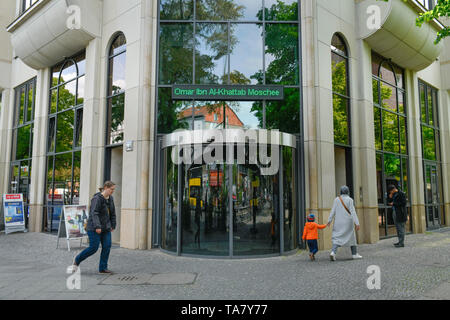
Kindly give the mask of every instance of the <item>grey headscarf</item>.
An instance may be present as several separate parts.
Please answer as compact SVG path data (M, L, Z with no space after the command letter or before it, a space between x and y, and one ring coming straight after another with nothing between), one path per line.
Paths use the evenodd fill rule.
M342 186L340 189L340 195L349 195L350 192L348 186Z

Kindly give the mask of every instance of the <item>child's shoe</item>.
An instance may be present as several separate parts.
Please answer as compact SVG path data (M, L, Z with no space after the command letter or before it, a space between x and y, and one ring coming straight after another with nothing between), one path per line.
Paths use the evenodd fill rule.
M311 253L309 255L311 261L314 261L314 255L315 254Z

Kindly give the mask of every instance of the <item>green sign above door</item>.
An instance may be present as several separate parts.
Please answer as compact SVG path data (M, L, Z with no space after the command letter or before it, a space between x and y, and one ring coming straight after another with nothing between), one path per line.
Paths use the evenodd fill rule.
M267 100L284 100L284 93L283 86L270 86L256 85L252 86L240 85L174 85L172 88L172 99L177 100L204 100L217 101L221 100L228 101L244 101Z

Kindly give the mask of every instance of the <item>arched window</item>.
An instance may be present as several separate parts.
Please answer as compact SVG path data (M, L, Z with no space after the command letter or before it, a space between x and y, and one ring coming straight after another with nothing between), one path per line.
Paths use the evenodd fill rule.
M114 38L109 49L108 56L108 78L106 103L107 109L106 127L105 144L106 148L105 153L105 163L104 180L111 180L111 164L117 159L121 158L122 152L122 147L124 139L124 117L126 81L125 73L126 59L126 38L122 33L118 33Z
M382 57L374 53L372 55L372 67L374 127L376 156L377 183L377 187L379 211L379 230L381 238L396 234L394 224L392 208L388 206L386 197L387 187L392 184L403 191L406 195L409 202L409 188L408 183L409 179L407 135L407 119L403 69L394 64L389 60ZM411 221L405 225L408 233L411 229ZM408 203L408 211L411 210Z
M123 143L124 133L123 129L124 113L125 92L126 86L125 75L126 53L126 40L124 34L118 34L115 38L111 45L109 52L108 75L107 110L107 131L106 146L115 145Z
M335 147L335 175L336 193L343 184L349 187L352 197L353 195L352 153L351 145L350 106L349 73L349 56L346 44L342 36L336 33L332 36L331 47L332 88L333 114L334 141Z
M51 82L49 108L47 146L47 172L44 223L44 229L49 232L57 231L62 205L79 205L82 134L85 76L85 52L65 60L51 69Z

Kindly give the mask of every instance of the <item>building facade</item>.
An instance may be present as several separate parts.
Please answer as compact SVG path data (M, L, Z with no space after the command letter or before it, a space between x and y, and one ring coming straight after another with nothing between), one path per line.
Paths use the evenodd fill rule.
M160 249L171 254L228 257L272 256L292 252L303 245L300 240L307 213L316 213L318 223L327 223L333 201L341 185L349 185L361 224L358 243L371 243L396 234L391 209L386 202L386 189L392 183L407 194L409 215L406 232L415 233L450 225L450 38L435 44L436 33L449 21L432 21L419 28L414 23L419 13L433 6L435 1L315 0L127 0L8 0L1 3L0 38L4 44L0 49L0 193L23 193L28 210L27 228L34 232L56 232L63 205L89 205L90 199L106 179L117 183L115 202L119 221L112 240L127 249ZM278 88L283 94L278 100L259 97L248 99L231 98L209 101L199 98L181 100L174 97L173 90L177 85L201 88ZM331 229L320 231L320 248L331 247ZM176 161L188 154L193 163ZM277 170L269 172L268 167L276 162ZM264 162L265 149L271 160Z

